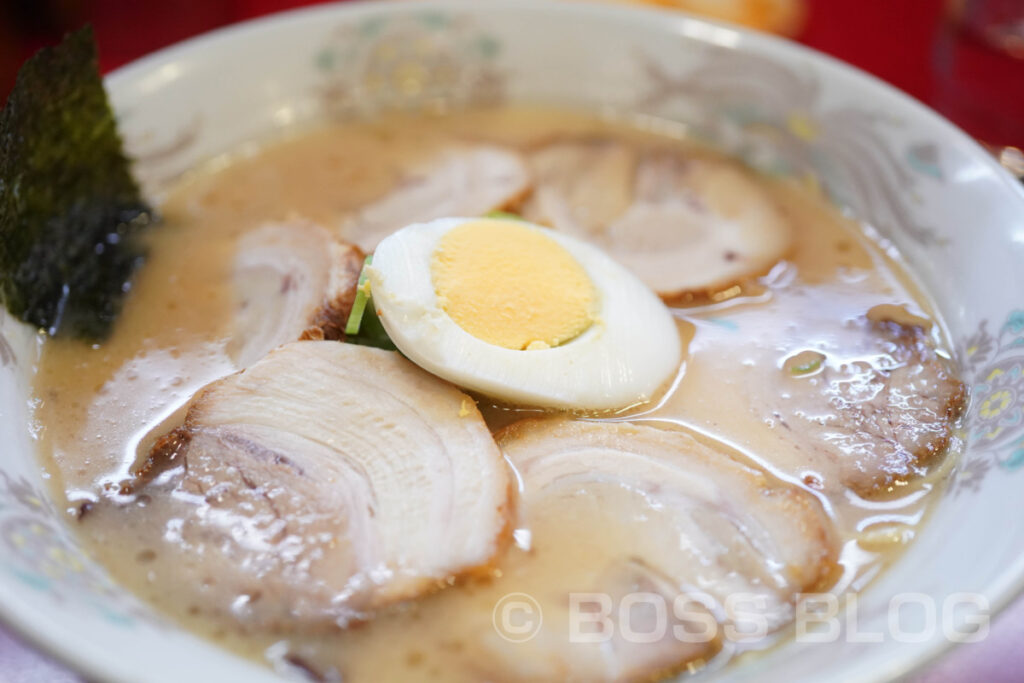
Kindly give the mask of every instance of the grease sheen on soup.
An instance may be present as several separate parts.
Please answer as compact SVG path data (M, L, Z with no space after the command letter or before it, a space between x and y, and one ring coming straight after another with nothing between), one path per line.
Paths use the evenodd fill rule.
M614 487L592 488L594 514L582 514L578 497L556 497L539 504L487 576L465 581L415 601L390 607L370 621L349 629L264 632L229 614L206 614L180 568L187 560L175 546L172 522L185 504L154 490L122 491L140 451L181 418L182 408L199 388L234 370L226 350L232 314L231 269L238 238L264 223L299 215L328 227L389 191L402 166L464 140L487 141L524 150L561 137L596 137L677 150L700 159L719 157L672 132L555 109L502 108L428 117L397 116L315 129L197 169L182 179L163 197L164 224L151 234L150 255L110 339L94 348L59 339L45 342L35 382L41 458L71 523L90 552L117 580L190 629L235 652L297 676L343 677L346 681L415 680L516 680L492 626L492 610L503 595L519 591L537 597L542 608L560 614L565 585L588 591L602 568L646 537L655 543L660 526L651 518L602 518L599 509L631 509L630 491ZM822 362L873 365L889 361L864 341L864 315L879 306L894 305L935 321L934 311L893 252L874 232L834 208L811 183L757 176L756 183L766 189L795 232L789 255L753 282L672 308L683 339L683 367L653 401L618 412L587 415L593 420L624 421L682 431L815 496L831 520L841 548L830 591L857 591L895 561L926 519L952 456L939 453L914 477L895 477L870 495L842 484L835 476L800 466L801 450L815 447L815 432L782 409L800 399L796 366L812 374ZM544 411L498 404L478 396L483 417L495 432L523 417L535 417ZM784 630L755 644L721 648L710 658L716 666L743 649L768 647L785 638ZM946 356L941 323L925 335Z

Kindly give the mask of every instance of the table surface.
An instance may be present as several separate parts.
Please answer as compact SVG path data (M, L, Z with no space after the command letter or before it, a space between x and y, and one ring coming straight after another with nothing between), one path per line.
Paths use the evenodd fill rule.
M995 53L970 39L944 19L945 0L808 0L808 20L798 40L872 72L939 110L975 136L994 144L1024 146L1024 62ZM47 22L32 22L9 35L4 33L6 14L14 4L0 2L0 97L10 88L16 63L42 45L54 41L65 29L88 19L95 27L104 70L114 68L148 52L217 26L283 9L312 3L308 0L150 0L94 0L76 3L49 3L79 8L68 16L48 17ZM943 683L967 679L1001 683L1021 680L1024 667L1024 600L1020 600L998 617L987 641L958 647L913 679L917 683ZM57 663L20 642L10 631L0 627L0 683L81 683L82 679Z

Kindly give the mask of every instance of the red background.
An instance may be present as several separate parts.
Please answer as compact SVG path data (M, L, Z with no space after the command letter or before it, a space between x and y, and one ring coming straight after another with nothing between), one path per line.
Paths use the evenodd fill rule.
M937 109L977 137L992 144L1024 146L1024 60L1000 54L981 44L969 31L949 19L946 7L952 0L808 0L808 21L797 40L872 72ZM88 21L95 27L103 69L113 69L146 53L219 26L289 8L316 3L309 0L0 0L0 100L5 99L20 63L39 47L57 41L63 33ZM1024 601L1020 601L996 622L992 635L986 642L961 647L912 680L916 683L948 683L970 679L1004 683L1023 680L1024 662ZM55 683L80 683L80 678L21 647L0 626L0 679L12 681L51 681ZM1024 18L1024 0L959 0L969 6L1005 6Z
M804 29L796 36L799 41L870 71L937 109L972 134L991 144L1024 146L1024 58L1016 59L988 48L949 18L948 0L808 0L808 15ZM94 25L100 49L102 66L106 71L156 49L219 26L289 8L317 3L313 0L0 0L0 97L5 97L20 62L40 46L56 41L66 31L88 21ZM1000 6L1024 18L1024 0L965 0L970 15L981 14L971 7Z

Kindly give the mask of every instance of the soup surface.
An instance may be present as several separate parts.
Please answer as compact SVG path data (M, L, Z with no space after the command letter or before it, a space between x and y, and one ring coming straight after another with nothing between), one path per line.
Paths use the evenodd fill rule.
M200 387L237 370L229 350L234 312L231 272L239 239L266 223L300 216L334 230L345 240L346 218L393 189L401 170L453 145L486 142L525 152L561 138L606 140L678 151L695 159L720 159L672 130L550 109L500 108L427 118L402 116L320 128L199 168L178 182L163 199L164 224L150 236L150 255L110 339L94 348L61 339L46 341L35 384L41 457L72 524L94 556L122 583L181 623L227 648L293 675L350 681L417 680L538 680L573 677L574 671L547 668L549 639L558 637L568 620L566 591L588 592L607 585L607 567L631 563L675 542L656 512L635 504L637 490L605 481L544 498L513 516L512 541L488 572L415 601L388 607L370 621L347 628L258 628L245 620L245 603L260 596L231 595L235 613L204 610L202 590L217 593L217 579L193 562L174 530L191 505L156 485L130 491L122 486L154 439L181 423L183 408ZM679 433L817 499L834 529L837 557L821 588L837 592L859 590L899 557L926 517L953 456L937 452L912 470L876 482L862 472L818 467L807 455L823 444L853 454L857 446L819 433L845 399L804 396L810 377L825 372L870 373L894 363L890 347L871 340L869 311L885 319L908 316L923 346L948 359L940 322L891 249L867 227L840 213L809 183L751 175L793 228L793 241L788 256L747 282L674 302L685 360L675 378L649 402L617 411L583 415L590 420L660 428ZM495 605L512 592L534 597L547 620L540 638L524 645L508 642L494 625ZM750 642L720 642L694 657L665 660L664 672L721 665L740 651L770 647L787 635L783 628ZM493 432L546 411L499 404L476 395L482 415Z

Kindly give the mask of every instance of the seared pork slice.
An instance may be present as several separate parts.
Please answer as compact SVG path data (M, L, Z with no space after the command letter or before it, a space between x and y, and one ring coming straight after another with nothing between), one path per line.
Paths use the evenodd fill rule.
M497 440L521 479L519 534L531 533L531 564L551 564L544 579L526 588L544 596L544 621L538 636L527 643L506 644L495 639L490 646L509 680L642 681L707 659L722 647L727 626L755 644L791 621L798 592L825 587L832 577L838 551L830 521L814 496L734 460L729 453L700 442L683 432L630 424L550 418L521 421L500 432ZM626 600L641 598L631 609Z
M228 346L228 352L238 368L247 367L281 344L302 339L343 339L345 325L354 300L364 256L358 248L338 241L322 226L300 219L268 224L242 236L238 244L233 279L237 305L234 328Z
M452 146L409 171L394 190L345 219L341 228L341 236L369 252L385 237L406 225L452 216L477 216L505 208L521 199L529 191L530 179L525 162L517 152L497 146L481 144L471 145Z
M866 497L923 474L931 461L948 448L955 424L966 404L966 390L950 361L938 354L926 331L929 322L893 305L875 306L858 324L864 327L871 352L848 359L807 352L786 362L782 368L783 390L775 406L765 406L779 416L811 464L822 463L818 470L837 470L840 482Z
M523 216L529 220L553 227L593 241L601 241L609 223L626 212L633 202L633 186L637 168L638 152L635 147L617 140L598 138L590 138L583 140L554 142L541 147L528 156L529 166L534 178L533 191L522 207Z
M791 248L792 228L771 199L746 170L728 162L687 156L680 152L645 148L610 140L592 139L551 143L529 156L536 188L522 209L525 217L594 242L631 269L666 300L677 300L716 292L764 273Z
M157 443L141 478L163 471L150 485L151 491L170 486L172 497L185 503L185 510L168 516L165 539L173 539L182 555L183 575L194 577L194 600L210 613L236 614L246 626L301 628L364 619L377 608L438 588L454 578L484 568L501 548L508 520L508 477L502 457L471 398L395 353L330 341L310 341L286 344L241 373L217 381L196 394L183 426Z

